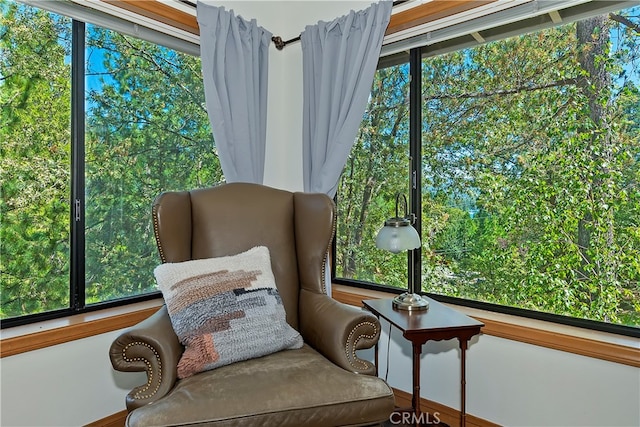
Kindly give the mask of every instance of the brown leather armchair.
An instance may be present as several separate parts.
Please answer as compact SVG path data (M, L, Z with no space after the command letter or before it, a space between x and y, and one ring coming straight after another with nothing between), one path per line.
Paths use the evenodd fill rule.
M379 338L380 325L376 317L366 311L339 303L326 295L324 270L326 255L335 231L335 208L331 199L324 194L294 193L255 184L233 183L205 189L161 194L153 204L153 225L162 262L178 262L237 254L258 245L269 247L273 273L286 313L287 322L302 334L305 344L301 349L279 351L269 355L224 366L183 379L177 379L177 364L184 349L174 332L165 306L152 316L124 333L111 345L110 355L113 368L122 371L146 371L148 382L130 391L126 398L128 426L206 425L219 426L354 426L379 424L387 420L394 407L393 391L383 380L375 376L375 365L356 356L356 350L373 347Z

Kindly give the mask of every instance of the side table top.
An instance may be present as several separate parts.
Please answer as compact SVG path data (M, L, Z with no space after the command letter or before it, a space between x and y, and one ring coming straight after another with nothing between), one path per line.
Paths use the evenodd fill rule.
M428 310L422 311L411 311L394 309L392 305L392 299L388 298L365 300L362 301L365 307L371 311L376 315L388 321L404 333L411 332L431 332L459 330L469 330L478 333L480 329L484 324L462 313L428 297L424 297L429 301L429 306Z

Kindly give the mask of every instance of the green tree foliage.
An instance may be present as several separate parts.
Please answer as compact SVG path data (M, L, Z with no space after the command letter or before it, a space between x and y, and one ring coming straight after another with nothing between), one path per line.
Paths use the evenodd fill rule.
M69 206L70 188L69 181L70 143L70 65L64 60L70 50L70 20L52 17L48 13L30 8L21 8L16 3L0 1L0 9L4 12L0 19L0 169L0 249L1 317L66 307L69 303Z
M423 87L422 182L423 290L576 317L640 326L640 192L639 73L640 37L637 8L568 25L422 60ZM358 273L343 277L368 277L378 268L384 278L403 275L396 262L387 262L374 246L356 254L367 261L358 264ZM382 225L381 216L390 216L392 198L387 192L372 193L371 202L358 210L370 214L372 227ZM378 159L385 175L406 177L406 147L388 147L392 156ZM390 130L390 120L369 121L366 115L362 126L370 129L367 134L361 134L351 155L358 158L371 139ZM347 169L350 175L362 174L356 182L342 181L339 203L346 192L357 192L353 204L361 200L357 190L373 176L361 168L357 173ZM340 206L340 221L358 222ZM375 152L367 152L361 160L351 159L349 165L370 161ZM343 259L344 250L338 240L338 260ZM369 230L368 241L372 241L376 230Z
M86 303L92 303L154 291L153 269L159 262L151 221L151 204L161 191L188 189L215 184L223 179L206 112L199 58L175 52L170 49L87 24L86 30L85 159L85 256L79 261L85 263ZM0 0L0 8L3 12L1 25L0 100L2 107L1 145L1 244L0 261L2 292L2 318L69 307L71 162L71 20L11 1Z

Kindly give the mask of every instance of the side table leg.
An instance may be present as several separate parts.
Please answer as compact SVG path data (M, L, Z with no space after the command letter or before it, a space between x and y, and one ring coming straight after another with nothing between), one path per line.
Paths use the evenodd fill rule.
M461 351L461 395L460 426L462 427L466 427L466 357L467 341L459 338L460 347Z
M412 404L414 411L416 421L420 420L421 409L420 406L420 361L422 349L421 343L413 342L413 389Z

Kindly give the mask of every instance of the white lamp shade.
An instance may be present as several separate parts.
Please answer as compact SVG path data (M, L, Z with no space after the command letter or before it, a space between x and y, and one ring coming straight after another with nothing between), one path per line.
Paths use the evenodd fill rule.
M414 227L410 225L402 226L393 226L385 225L378 233L376 240L376 246L381 249L389 251L393 253L398 253L405 250L416 249L421 246L420 238Z

